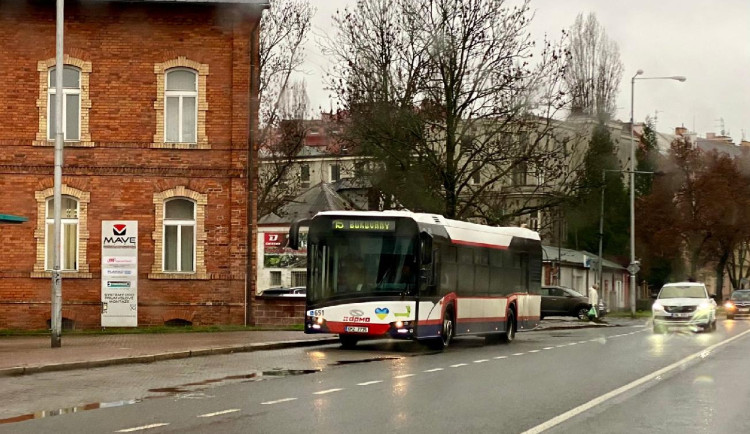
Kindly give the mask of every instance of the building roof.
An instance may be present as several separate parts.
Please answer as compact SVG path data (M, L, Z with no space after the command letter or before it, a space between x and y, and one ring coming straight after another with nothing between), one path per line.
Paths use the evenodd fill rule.
M302 218L310 218L314 216L319 212L337 210L349 210L351 207L346 200L337 193L330 184L324 183L319 183L301 194L287 204L283 206L278 214L272 213L264 216L259 219L258 224L289 224L294 220Z
M584 268L584 260L590 261L589 264L591 268L595 268L598 255L585 251L580 251L564 248L559 248L556 246L551 246L543 245L543 262L553 262L560 261L566 264L573 264ZM602 264L602 268L611 269L626 270L626 268L621 265L609 260L603 259Z

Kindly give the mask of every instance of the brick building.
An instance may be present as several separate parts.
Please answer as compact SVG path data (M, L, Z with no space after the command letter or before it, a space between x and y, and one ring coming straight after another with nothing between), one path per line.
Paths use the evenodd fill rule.
M248 163L255 164L254 151L248 147L257 118L258 35L260 17L269 0L233 0L123 1L85 0L65 2L64 134L65 138L62 211L63 325L81 328L100 327L102 304L102 222L108 220L138 221L137 284L137 325L175 324L241 324L246 321L254 283L245 279L248 269L248 221L255 222L253 201L247 175ZM0 121L0 212L29 218L25 224L0 226L0 328L44 328L50 317L51 230L47 233L52 217L54 131L55 1L0 0L0 89L3 116Z

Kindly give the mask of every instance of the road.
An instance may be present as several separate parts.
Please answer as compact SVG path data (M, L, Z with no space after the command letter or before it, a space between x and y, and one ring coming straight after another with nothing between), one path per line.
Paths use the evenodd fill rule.
M443 353L430 352L413 343L363 342L350 352L333 346L210 357L141 365L3 379L0 384L5 392L0 400L3 418L27 413L80 406L74 413L0 425L0 433L49 432L228 432L277 433L297 432L356 433L407 432L583 432L745 432L750 426L743 417L745 409L750 408L750 376L745 375L744 355L750 353L750 321L720 321L718 332L693 334L688 331L655 336L646 326L523 332L512 345L485 345L481 339L459 339ZM90 408L107 407L84 412L86 402Z

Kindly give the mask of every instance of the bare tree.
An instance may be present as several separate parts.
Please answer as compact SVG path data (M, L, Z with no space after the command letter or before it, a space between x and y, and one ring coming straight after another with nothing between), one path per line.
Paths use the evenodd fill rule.
M559 180L569 172L561 168L557 157L564 153L564 142L553 132L554 115L566 102L561 88L565 59L561 44L546 43L538 50L528 33L529 15L528 2L512 8L505 0L376 0L369 2L358 2L355 8L339 14L336 20L337 36L328 42L327 50L336 62L330 85L337 92L347 113L344 138L380 164L371 165L370 178L383 195L410 209L441 213L452 218L480 218L495 224L508 215L490 206L501 192L504 181L519 170L550 174L546 180ZM535 52L539 55L535 64L530 63ZM544 182L533 187L544 187Z
M295 191L294 176L289 172L294 166L293 162L304 143L304 119L307 114L309 106L304 82L294 82L291 78L295 72L299 72L304 59L304 48L311 26L311 21L314 10L307 0L276 0L271 3L271 8L264 13L261 23L262 29L260 40L260 58L261 74L259 87L260 101L260 118L258 144L262 160L258 177L258 212L260 216L273 212L288 201Z
M590 13L585 19L582 13L578 15L570 30L569 52L571 53L565 77L569 93L572 95L572 110L606 119L612 117L616 111L616 98L622 75L623 67L620 57L618 45L607 37L605 30L598 21L594 13Z

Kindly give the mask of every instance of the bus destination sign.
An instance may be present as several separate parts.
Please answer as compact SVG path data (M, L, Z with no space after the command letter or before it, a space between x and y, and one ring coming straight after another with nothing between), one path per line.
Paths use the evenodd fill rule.
M345 231L368 232L394 232L396 224L395 220L333 220L332 224L333 226L333 230Z

